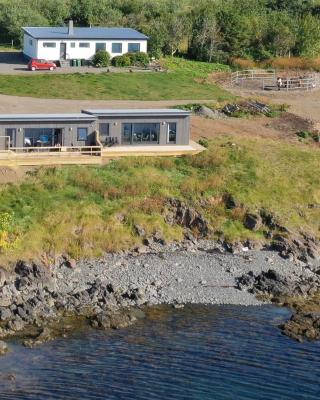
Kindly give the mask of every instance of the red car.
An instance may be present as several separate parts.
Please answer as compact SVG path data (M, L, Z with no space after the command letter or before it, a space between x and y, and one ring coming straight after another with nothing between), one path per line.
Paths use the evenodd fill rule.
M55 68L56 70L56 64L52 62L42 59L31 59L28 64L28 69L32 71L39 70L48 70L53 71Z

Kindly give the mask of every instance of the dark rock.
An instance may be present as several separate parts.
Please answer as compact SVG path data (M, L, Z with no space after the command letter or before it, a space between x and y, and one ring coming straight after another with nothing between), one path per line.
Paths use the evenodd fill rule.
M7 281L7 274L8 274L6 270L0 267L0 287L4 286Z
M261 228L262 224L262 219L260 215L259 214L247 213L245 216L244 222L244 226L248 229L255 231L259 230Z
M280 325L280 328L285 335L291 338L300 342L307 340L311 341L320 339L320 313L318 312L300 313L298 312L291 317L289 321L284 324Z
M167 203L167 208L166 221L171 224L177 224L197 232L199 234L204 237L208 235L209 230L207 221L203 217L202 215L192 208L187 206L185 203L177 199L170 199Z
M228 193L225 193L223 196L223 201L227 209L233 209L238 207L242 207L242 204L235 199L234 196Z
M77 268L77 264L76 260L72 258L67 255L63 255L64 263L67 267L71 269L75 269Z
M103 329L119 329L127 327L131 325L136 322L137 318L143 318L144 314L139 310L120 310L118 311L108 311L97 315L91 318L90 323L94 328Z
M241 290L247 290L252 293L266 295L272 299L280 298L288 296L305 296L312 295L317 291L320 286L320 280L314 276L309 278L300 277L295 280L292 280L282 275L271 269L266 272L262 272L255 276L252 271L236 279L236 287Z

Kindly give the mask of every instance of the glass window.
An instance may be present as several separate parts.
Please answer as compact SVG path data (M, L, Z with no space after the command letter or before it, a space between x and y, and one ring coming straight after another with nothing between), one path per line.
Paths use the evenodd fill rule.
M96 52L101 51L105 51L106 49L106 44L104 43L96 43Z
M90 43L88 42L80 42L79 45L80 48L89 48L90 47Z
M71 48L75 48L76 46L75 42L71 42L70 45Z
M109 136L109 123L100 123L100 127L99 132L101 137L105 137Z
M112 53L115 54L122 54L122 43L112 43Z
M167 142L170 143L176 143L176 123L168 123L168 133Z
M122 143L133 144L159 144L160 127L160 123L124 123L122 130Z
M140 43L129 43L128 46L128 52L140 52Z
M49 128L25 128L24 131L24 146L27 147L47 147L52 146L53 133L53 129Z
M54 42L44 42L43 45L43 47L50 48L56 48L56 43Z
M77 128L77 140L80 141L86 141L88 136L88 128L83 128L79 127L81 128Z
M29 45L33 46L31 45L33 45L33 40L31 38L29 41Z

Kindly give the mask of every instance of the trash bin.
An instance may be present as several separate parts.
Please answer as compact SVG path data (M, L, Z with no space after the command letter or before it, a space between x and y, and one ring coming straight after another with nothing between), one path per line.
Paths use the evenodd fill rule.
M86 60L85 59L81 59L81 66L86 66Z
M81 59L78 59L77 62L77 66L80 67L81 67Z
M73 65L73 61L74 60L70 59L70 64L71 68Z
M77 63L76 59L73 59L72 62L72 66L75 67L76 67Z

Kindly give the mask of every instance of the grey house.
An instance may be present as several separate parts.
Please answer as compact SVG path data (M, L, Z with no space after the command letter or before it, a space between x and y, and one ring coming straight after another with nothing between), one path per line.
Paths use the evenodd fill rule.
M176 109L130 109L128 110L85 110L77 114L34 114L0 115L0 150L20 150L24 148L28 149L40 147L70 147L99 146L103 147L114 146L181 146L189 144L190 136L190 112Z

